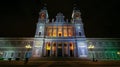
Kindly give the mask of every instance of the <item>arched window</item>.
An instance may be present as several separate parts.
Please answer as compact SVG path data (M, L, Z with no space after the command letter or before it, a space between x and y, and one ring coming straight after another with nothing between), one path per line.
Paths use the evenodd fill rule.
M81 32L79 32L79 36L81 36Z

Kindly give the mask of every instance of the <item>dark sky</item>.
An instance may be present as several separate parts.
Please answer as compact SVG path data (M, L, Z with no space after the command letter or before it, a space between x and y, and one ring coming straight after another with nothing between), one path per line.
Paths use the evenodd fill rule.
M116 38L120 37L120 16L119 18L120 14L119 5L120 4L119 0L1 0L0 3L0 37L34 37L35 32L36 28L36 24L38 19L38 14L40 10L43 6L44 3L47 3L47 7L50 19L55 17L58 12L62 12L65 16L67 18L71 18L73 6L74 3L76 3L78 8L79 8L82 14L82 20L84 24L84 26L86 37L110 37L108 38L118 37Z

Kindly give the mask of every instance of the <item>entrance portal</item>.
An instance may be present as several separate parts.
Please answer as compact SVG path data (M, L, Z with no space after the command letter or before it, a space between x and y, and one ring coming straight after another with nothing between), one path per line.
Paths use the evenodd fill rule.
M74 55L74 50L73 52L74 48L73 43L70 43L70 57L73 57Z
M47 50L47 56L50 56L50 50Z
M57 55L58 57L62 57L62 44L58 44L58 51Z
M75 56L73 54L73 50L70 50L70 57L71 57Z

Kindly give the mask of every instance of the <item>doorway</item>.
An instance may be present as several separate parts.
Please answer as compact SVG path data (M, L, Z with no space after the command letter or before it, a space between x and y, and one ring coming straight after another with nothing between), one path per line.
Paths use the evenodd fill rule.
M58 48L57 51L58 51L57 55L58 57L62 57L62 44L60 44L62 43L58 44Z
M45 56L50 56L50 50L47 50L47 55Z
M73 43L70 43L70 57L73 57L74 55L74 48Z
M51 48L50 46L50 42L49 41L46 45L46 56L50 56L50 52Z

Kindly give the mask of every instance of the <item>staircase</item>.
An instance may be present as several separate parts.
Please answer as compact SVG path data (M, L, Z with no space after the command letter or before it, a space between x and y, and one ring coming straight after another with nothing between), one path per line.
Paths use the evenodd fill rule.
M68 57L47 57L35 58L36 57L32 58L34 57L30 58L30 61L90 61L90 59L86 58L80 58Z

